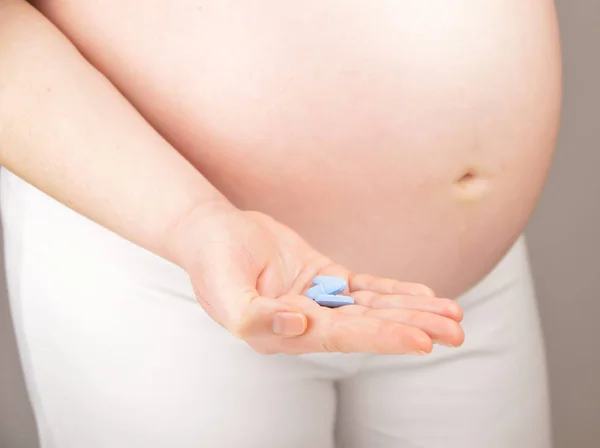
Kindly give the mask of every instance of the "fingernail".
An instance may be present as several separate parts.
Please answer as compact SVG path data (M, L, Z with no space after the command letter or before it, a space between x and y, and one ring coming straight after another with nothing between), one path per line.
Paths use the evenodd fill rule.
M298 313L292 312L280 312L275 314L273 318L271 327L274 334L285 336L297 336L302 334L305 332L306 324L304 316Z
M435 344L438 345L451 348L457 348L457 347L449 343L440 341L434 341Z
M407 353L410 355L422 356L427 354L427 352L420 350L411 352Z

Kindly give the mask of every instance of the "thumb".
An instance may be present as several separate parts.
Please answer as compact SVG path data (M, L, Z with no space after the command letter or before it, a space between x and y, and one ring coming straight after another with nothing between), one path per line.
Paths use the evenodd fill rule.
M234 336L247 341L261 341L261 345L269 342L264 338L277 336L292 337L304 334L308 326L306 316L300 308L276 298L261 297L257 290L257 284L265 269L253 265L252 260L245 257L222 256L212 259L211 263L203 263L203 267L196 273L197 281L193 282L195 292L200 303L205 310L212 318L231 332Z
M249 340L260 340L266 336L295 337L299 336L305 333L308 327L308 323L306 315L300 310L287 303L277 299L262 297L256 297L248 306L245 313L240 327L244 339Z

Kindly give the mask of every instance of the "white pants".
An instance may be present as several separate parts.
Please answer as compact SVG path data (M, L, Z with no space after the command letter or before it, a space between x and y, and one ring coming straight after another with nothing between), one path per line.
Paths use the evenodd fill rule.
M520 240L488 277L459 300L465 311L466 344L458 350L439 347L428 357L324 354L295 357L258 355L207 317L194 298L188 277L183 271L71 211L4 170L1 188L9 291L15 327L28 388L44 448L193 448L234 447L255 448L548 448L550 444L547 389L543 343L524 241Z

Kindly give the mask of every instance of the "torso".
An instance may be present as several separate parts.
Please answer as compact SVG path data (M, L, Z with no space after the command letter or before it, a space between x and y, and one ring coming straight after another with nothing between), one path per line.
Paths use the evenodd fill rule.
M560 56L554 6L550 0L469 0L441 1L297 0L213 1L45 0L37 5L78 47L86 57L116 85L138 110L221 191L240 207L266 212L293 228L324 253L356 270L429 284L444 296L457 296L487 274L523 230L544 182L555 141L560 105Z

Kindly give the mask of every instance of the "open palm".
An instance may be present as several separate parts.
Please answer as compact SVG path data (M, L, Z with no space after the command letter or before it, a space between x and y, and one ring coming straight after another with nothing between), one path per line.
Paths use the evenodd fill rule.
M454 346L462 345L464 335L461 326L462 312L456 301L438 298L424 285L353 273L319 253L289 228L262 214L233 209L198 217L192 215L180 229L178 240L181 264L189 273L199 302L211 317L260 353L278 353L297 354L315 352L353 352L398 354L431 352L433 343ZM316 275L336 276L348 280L348 290L342 293L353 297L355 304L333 309L323 307L304 295Z

